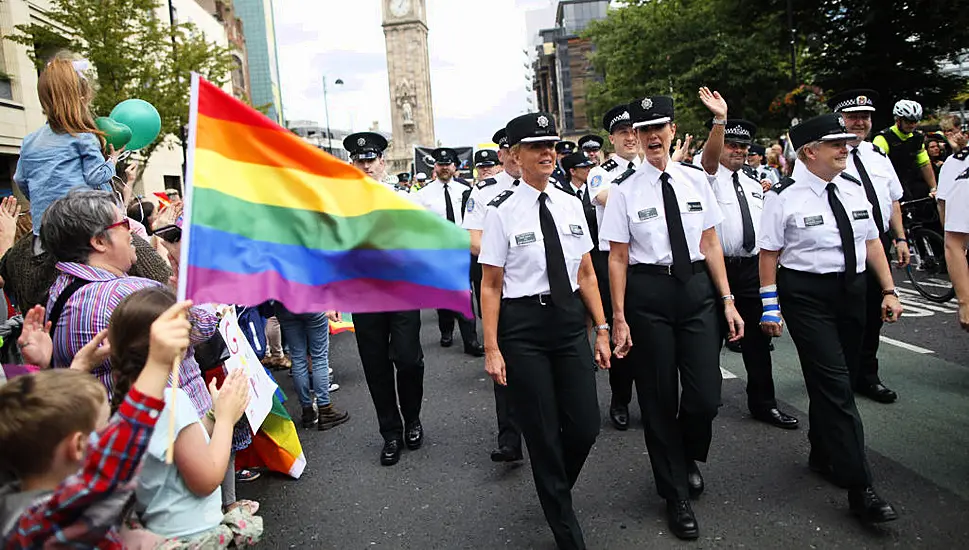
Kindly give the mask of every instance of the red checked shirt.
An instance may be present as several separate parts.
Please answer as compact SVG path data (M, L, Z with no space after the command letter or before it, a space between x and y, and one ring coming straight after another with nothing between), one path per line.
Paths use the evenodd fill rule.
M144 395L132 388L116 414L90 447L84 467L59 485L50 498L34 504L21 515L2 547L8 549L66 547L109 549L122 548L119 536L119 528L136 484L136 477L159 415L164 407L164 401Z

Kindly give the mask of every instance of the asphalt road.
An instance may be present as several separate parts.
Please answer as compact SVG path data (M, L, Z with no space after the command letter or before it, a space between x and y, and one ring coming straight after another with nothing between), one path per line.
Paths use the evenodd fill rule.
M608 422L609 387L606 373L598 373L598 389L603 429L572 494L588 547L604 549L645 548L964 548L969 534L969 334L960 331L951 307L940 306L924 315L908 317L883 332L897 343L882 345L882 379L900 394L900 401L888 406L859 398L876 488L899 510L900 520L877 527L865 527L848 514L846 495L807 470L807 398L793 345L786 335L778 340L774 355L776 391L784 409L800 417L803 429L786 432L751 420L745 411L744 370L738 354L723 352L723 406L716 420L711 460L702 466L707 490L694 505L702 534L694 544L678 541L667 530L662 500L655 493L635 397L630 431L616 432ZM426 357L425 398L422 420L426 433L424 448L404 454L398 466L381 468L377 459L382 444L352 334L335 335L331 344L331 362L342 388L332 396L336 405L351 412L350 422L327 432L299 430L308 465L299 481L271 474L238 488L240 497L259 500L265 524L264 548L427 549L555 548L536 497L527 458L522 466L494 465L488 458L496 437L492 385L483 370L483 361L462 355L460 348L440 349L435 313L425 311L422 338ZM291 378L280 372L280 384L292 396ZM286 406L297 419L298 405L293 397ZM914 312L921 301L906 297Z

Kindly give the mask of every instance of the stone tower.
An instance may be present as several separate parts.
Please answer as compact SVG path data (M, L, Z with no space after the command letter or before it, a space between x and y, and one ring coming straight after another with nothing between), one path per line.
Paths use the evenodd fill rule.
M392 174L409 170L414 157L414 146L436 146L431 90L430 71L427 36L428 30L426 19L425 0L382 0L383 23L386 45L393 137L390 149L386 155L388 173Z

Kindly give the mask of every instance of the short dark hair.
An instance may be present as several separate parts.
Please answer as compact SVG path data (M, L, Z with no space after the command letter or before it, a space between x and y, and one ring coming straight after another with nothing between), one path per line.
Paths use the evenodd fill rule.
M93 250L90 243L91 239L104 233L105 229L115 221L117 209L113 194L107 191L77 190L53 202L43 214L40 232L41 241L44 248L59 262L68 262L85 263Z

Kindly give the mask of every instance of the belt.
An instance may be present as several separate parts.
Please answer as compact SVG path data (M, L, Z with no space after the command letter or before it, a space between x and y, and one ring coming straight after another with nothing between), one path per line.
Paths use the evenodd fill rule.
M672 276L672 265L642 264L633 264L629 266L629 271L635 274L642 274L663 275ZM691 264L692 274L704 273L707 269L705 261L700 260Z
M756 255L752 256L743 257L739 256L726 256L724 259L726 265L743 265L745 264L759 262L759 257Z
M543 306L554 305L554 302L550 293L540 294L511 298L502 298L502 303L531 304L537 304ZM573 297L578 297L578 290L573 293Z
M791 274L819 280L841 280L845 279L845 272L817 273L803 271L790 269L783 266L779 266L779 270ZM865 275L865 271L861 272L855 276L860 277Z

